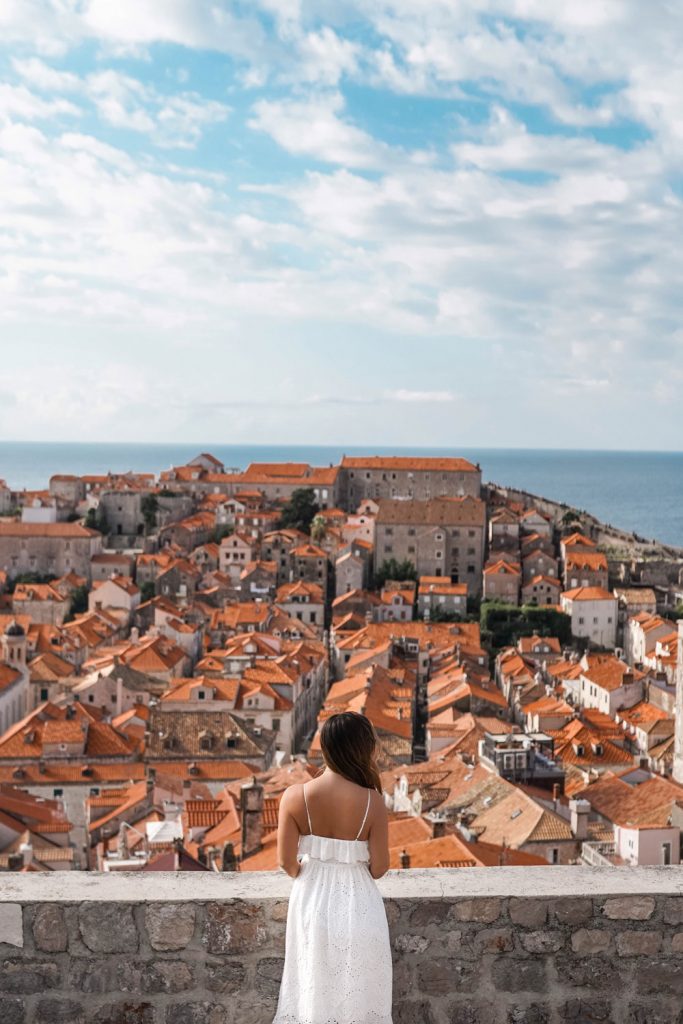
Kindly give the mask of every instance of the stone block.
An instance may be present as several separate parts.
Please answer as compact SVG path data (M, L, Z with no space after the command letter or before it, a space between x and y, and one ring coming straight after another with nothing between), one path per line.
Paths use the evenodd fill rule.
M396 951L402 954L418 954L422 953L428 948L430 941L427 937L418 935L404 933L395 937L393 945Z
M213 953L242 953L255 951L267 943L268 935L263 910L260 906L242 901L233 901L229 903L210 903L207 908L204 940L209 951Z
M478 954L499 954L512 951L514 948L514 943L513 932L511 928L482 928L474 934L474 941L475 949Z
M384 905L388 923L390 927L394 926L400 921L402 912L400 904L395 900L389 899L384 901Z
M145 961L127 958L108 957L96 959L73 959L69 966L69 987L90 994L101 994L115 992L138 994L174 994L194 988L194 964L180 960L169 960Z
M632 930L618 933L616 937L616 947L620 956L626 956L655 955L660 952L662 944L662 937L661 932L641 930Z
M0 1021L4 1024L24 1024L25 1020L25 1008L23 1000L16 998L0 996Z
M563 1021L568 1021L572 1024L611 1024L611 1005L609 1001L592 999L588 1000L577 998L566 1001L560 1009L560 1014Z
M24 943L23 934L23 918L21 905L12 903L0 903L0 945L7 945L20 948L23 948Z
M67 949L68 941L68 935L64 911L60 906L53 904L45 904L37 907L32 922L32 932L36 948L42 952L53 953L63 952Z
M646 920L650 918L655 910L656 902L654 897L638 895L617 897L606 900L602 907L602 914L611 920Z
M410 926L414 928L421 928L431 924L441 924L446 918L450 909L448 905L442 900L425 900L414 907L410 915Z
M155 1024L156 1019L154 1006L150 1003L140 1003L120 1002L122 1003L109 1004L101 1007L97 1010L92 1018L94 1024Z
M508 1008L507 1019L507 1024L547 1024L550 1020L550 1008L547 1004L532 1003L526 1006L513 1005Z
M453 958L428 958L417 964L417 977L419 990L430 996L448 994L458 992L471 992L476 986L479 969L478 964Z
M552 953L556 952L563 947L565 941L563 933L557 930L538 930L520 934L520 939L523 947L528 953L539 954Z
M677 954L683 954L683 932L678 932L673 935L671 941L671 952Z
M287 918L288 908L288 902L283 900L274 903L270 911L270 919L275 922L285 922Z
M262 995L278 996L284 965L283 958L267 957L259 960L256 966L255 981L256 990Z
M42 994L47 990L55 988L59 986L61 978L60 968L56 963L28 960L5 960L0 963L0 991L1 995Z
M583 928L573 933L571 937L572 950L580 956L588 956L606 953L611 947L612 938L611 933L605 930Z
M521 959L517 957L501 957L494 960L491 966L491 977L496 990L508 992L547 992L547 984L545 962L541 959Z
M683 997L683 961L678 959L656 958L644 958L638 965L635 980L637 993L643 995L650 995L669 994Z
M434 1017L431 1005L429 1001L421 1002L401 1002L394 1013L394 1024L434 1024Z
M645 1003L637 1003L629 1002L628 1013L625 1024L680 1024L683 1020L683 1010L680 1015L669 1007L655 1004L654 1000L649 1000Z
M450 1004L446 1010L445 1018L448 1024L483 1024L483 1019L478 1008L473 1006L469 1001L464 1003L455 1002Z
M565 897L552 901L551 912L557 923L575 926L590 921L593 915L593 906L591 898L579 896L575 897Z
M232 1014L232 1008L206 1002L198 1002L194 1003L175 1003L166 1008L166 1024L237 1024L238 1020L241 1021L241 1017L235 1019Z
M177 951L186 948L192 940L194 935L196 916L195 906L191 903L179 904L171 904L157 903L147 905L145 911L145 922L150 944L153 949L160 951Z
M79 907L78 920L80 934L86 947L94 953L137 953L139 944L139 938L133 915L132 906L124 904L112 904L84 903Z
M226 994L233 994L239 991L244 983L246 973L244 964L237 960L227 960L229 961L209 962L205 967L207 989L211 992Z
M675 896L666 898L664 905L663 919L666 924L675 925L683 925L683 896Z
M612 959L604 957L589 957L578 960L563 957L556 959L555 964L559 982L564 985L575 987L594 989L601 992L617 993L623 988L623 981L618 968Z
M74 1000L50 998L40 1000L35 1011L35 1024L85 1024L86 1017L82 1005Z
M513 924L524 928L540 928L544 926L547 920L548 912L548 901L531 898L512 897L509 901L509 915Z
M483 897L479 898L463 899L456 902L452 909L453 915L457 921L490 924L497 920L500 916L502 908L502 900L497 897Z

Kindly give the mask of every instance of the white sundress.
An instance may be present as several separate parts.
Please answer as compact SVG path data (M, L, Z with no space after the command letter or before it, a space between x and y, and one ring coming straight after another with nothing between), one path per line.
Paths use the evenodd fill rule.
M313 834L304 784L303 791L310 834L300 836L298 849L301 868L293 883L287 916L285 961L277 1009L273 1024L392 1024L392 966L388 926L383 900L369 870L369 849L367 840L360 840L370 807L370 791L364 818L355 840L334 839Z

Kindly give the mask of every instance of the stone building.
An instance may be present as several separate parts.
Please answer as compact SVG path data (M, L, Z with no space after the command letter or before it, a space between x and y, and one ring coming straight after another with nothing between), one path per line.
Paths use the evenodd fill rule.
M678 620L678 649L676 679L675 743L673 774L675 781L683 784L683 620Z
M73 522L64 522L40 524L13 522L0 522L0 569L5 570L10 578L26 573L60 576L73 572L90 579L92 556L100 552L102 543L101 533Z
M417 500L410 501L380 500L376 521L376 541L374 553L375 572L386 560L409 561L416 567L418 576L448 577L454 582L466 582L470 595L481 594L483 560L486 535L486 507L484 502L474 497L459 498L437 498L425 501Z
M339 476L339 504L348 511L355 511L364 499L369 498L376 501L392 499L414 499L422 502L441 497L481 497L481 468L462 458L427 458L374 456L346 457L342 459Z

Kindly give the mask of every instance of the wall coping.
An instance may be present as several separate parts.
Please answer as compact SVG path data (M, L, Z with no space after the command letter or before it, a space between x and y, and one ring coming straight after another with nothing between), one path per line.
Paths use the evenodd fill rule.
M683 895L683 869L676 866L648 867L591 867L554 866L550 867L513 867L391 870L378 884L384 898L419 899L494 897L556 898L584 896L653 895ZM146 903L231 900L283 900L289 897L292 881L282 872L207 873L137 872L98 873L57 871L46 874L0 873L0 903L70 903L93 902Z

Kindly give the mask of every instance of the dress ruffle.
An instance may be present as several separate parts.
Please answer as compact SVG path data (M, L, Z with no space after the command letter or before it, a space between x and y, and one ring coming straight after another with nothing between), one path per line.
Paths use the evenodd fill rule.
M300 836L298 851L300 855L307 855L311 860L330 861L346 864L369 863L369 848L366 840L347 840L311 835Z

